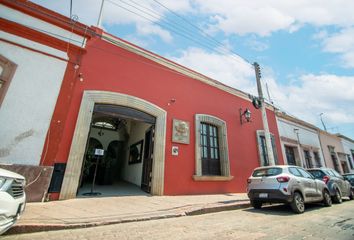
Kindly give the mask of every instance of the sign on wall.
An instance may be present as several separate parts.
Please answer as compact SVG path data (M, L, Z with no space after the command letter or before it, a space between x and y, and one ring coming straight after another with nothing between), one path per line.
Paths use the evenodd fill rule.
M172 142L173 142L185 144L189 144L190 133L190 129L189 122L176 119L173 119L173 125Z

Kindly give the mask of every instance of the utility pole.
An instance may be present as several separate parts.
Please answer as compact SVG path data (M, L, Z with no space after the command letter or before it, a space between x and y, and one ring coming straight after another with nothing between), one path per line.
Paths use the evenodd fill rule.
M269 130L268 122L266 112L265 103L262 90L261 81L260 83L261 74L259 64L255 62L253 65L254 65L257 83L257 84L259 99L261 102L261 107L262 119L265 136L265 140L269 165L271 166L275 165L273 150L271 142L271 138Z
M97 27L100 28L102 28L102 17L103 11L104 1L106 0L102 0L100 9L99 16L97 23Z

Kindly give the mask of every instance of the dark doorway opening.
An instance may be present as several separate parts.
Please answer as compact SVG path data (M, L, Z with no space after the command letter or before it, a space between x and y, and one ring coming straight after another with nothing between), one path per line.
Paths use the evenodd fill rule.
M144 195L151 192L151 185L153 154L153 133L155 122L155 118L148 114L138 110L121 106L100 104L96 104L94 108L89 135L87 142L77 196L82 198L94 185L94 191L99 193L99 196L115 196L138 195ZM103 149L103 156L96 155Z

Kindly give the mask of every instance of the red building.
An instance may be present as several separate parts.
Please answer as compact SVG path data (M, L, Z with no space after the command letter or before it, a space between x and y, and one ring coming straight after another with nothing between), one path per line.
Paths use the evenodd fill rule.
M79 60L68 63L44 146L40 166L55 166L50 191L51 199L69 199L85 192L92 181L97 161L96 177L97 189L108 186L112 192L122 186L122 182L132 184L154 195L170 195L245 192L247 179L254 168L264 164L264 143L262 133L262 122L260 110L255 109L248 94L239 91L162 57L106 33L99 29L80 25L80 29L84 29L86 39L84 51L77 54ZM270 130L273 135L275 154L279 164L283 163L275 115L273 110L270 106L266 109ZM248 108L252 111L251 122L240 122L242 112ZM94 149L103 149L105 154L98 159ZM48 14L45 21L49 21L54 13L48 10L40 9ZM22 1L27 6L35 5Z

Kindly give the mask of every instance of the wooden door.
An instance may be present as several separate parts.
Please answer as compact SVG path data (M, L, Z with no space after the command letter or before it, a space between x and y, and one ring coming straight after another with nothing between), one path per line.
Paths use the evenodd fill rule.
M144 150L143 161L142 180L141 185L141 189L149 194L151 191L152 169L153 159L153 155L154 135L154 126L151 126L145 133Z

